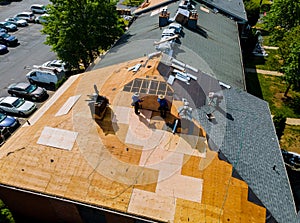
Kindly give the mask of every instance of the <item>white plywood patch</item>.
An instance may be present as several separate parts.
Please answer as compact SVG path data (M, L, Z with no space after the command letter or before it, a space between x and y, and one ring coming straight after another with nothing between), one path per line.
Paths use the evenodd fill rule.
M150 218L156 219L165 222L173 222L174 220L175 211L176 205L176 200L172 197L168 197L151 192L141 190L137 189L133 189L132 195L130 201L128 208L128 212L134 214L142 216L146 216Z
M66 115L71 109L80 97L82 95L76 95L74 96L73 96L69 98L68 99L56 114L55 116L59 116Z
M113 108L113 112L114 114L112 118L112 122L115 123L125 124L129 124L129 118L132 112L132 108L120 106L114 106Z
M201 179L180 175L175 174L164 180L159 181L157 184L156 189L156 193L161 195L179 198L192 201L201 203L202 193L203 184L203 180Z
M180 174L182 169L183 161L184 154L180 153L167 151L165 147L168 145L167 141L164 141L155 148L149 149L143 149L140 159L140 166L142 166L153 169L159 170L160 172L158 181L164 180L171 176L175 174ZM172 139L171 137L170 140Z
M45 126L37 142L39 144L53 147L61 149L70 150L72 149L75 141L78 134L77 132L70 131L62 129L54 128Z

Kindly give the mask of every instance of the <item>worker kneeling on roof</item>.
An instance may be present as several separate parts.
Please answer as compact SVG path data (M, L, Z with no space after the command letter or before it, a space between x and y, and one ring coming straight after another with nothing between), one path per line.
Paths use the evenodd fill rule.
M167 112L169 108L168 109L168 104L167 100L166 100L164 95L161 94L159 95L157 100L159 104L159 108L158 109L160 112L160 114L162 118L166 118L166 112Z

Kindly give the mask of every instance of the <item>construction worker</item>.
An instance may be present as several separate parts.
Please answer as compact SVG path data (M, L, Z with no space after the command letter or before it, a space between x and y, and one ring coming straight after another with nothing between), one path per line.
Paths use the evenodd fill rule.
M160 112L160 114L162 118L166 118L166 113L168 110L168 105L167 100L166 100L164 95L161 94L159 95L157 100L159 104L159 108L158 109Z
M140 114L139 110L140 106L140 102L144 101L139 98L139 93L137 92L135 92L132 97L132 104L130 105L134 106L134 111L136 115L139 115Z

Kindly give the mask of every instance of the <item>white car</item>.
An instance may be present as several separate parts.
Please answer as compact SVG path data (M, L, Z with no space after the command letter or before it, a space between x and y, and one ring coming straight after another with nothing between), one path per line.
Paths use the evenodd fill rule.
M28 80L31 84L42 85L48 85L53 88L54 88L65 79L65 72L62 70L58 68L50 67L38 66L34 65L32 70L26 74L26 76Z
M36 17L35 22L37 23L44 24L42 23L47 23L47 17L49 17L49 14L45 14L47 13L43 14L39 16Z
M41 4L32 4L30 8L33 13L42 14L46 13L47 11L45 6Z
M26 20L16 17L10 17L4 20L7 22L9 22L20 27L24 27L29 25L28 24Z
M52 61L48 61L46 62L41 66L45 67L49 67L58 68L65 72L70 71L70 69L68 65L64 62L61 60L54 60Z
M28 101L23 100L25 99L14 97L9 96L7 97L1 97L0 100L0 112L5 112L17 114L22 116L31 114L36 108L36 104L32 102Z
M34 14L31 12L22 12L17 14L13 17L15 17L20 18L26 20L28 22L35 22L35 18L36 18Z

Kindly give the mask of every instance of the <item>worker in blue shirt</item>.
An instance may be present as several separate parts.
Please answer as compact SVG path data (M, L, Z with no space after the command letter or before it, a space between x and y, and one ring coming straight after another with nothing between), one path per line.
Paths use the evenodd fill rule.
M166 98L165 100L165 96L160 94L161 95L159 95L157 100L159 104L159 108L158 109L160 112L160 114L162 118L166 118L166 113L168 110L168 104Z
M143 100L139 98L139 93L137 92L135 92L132 97L132 104L130 105L134 106L134 110L136 115L139 115L140 114L139 110L140 106L140 102L144 101Z

